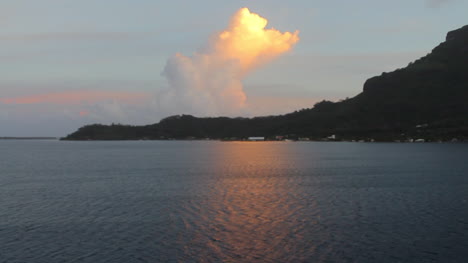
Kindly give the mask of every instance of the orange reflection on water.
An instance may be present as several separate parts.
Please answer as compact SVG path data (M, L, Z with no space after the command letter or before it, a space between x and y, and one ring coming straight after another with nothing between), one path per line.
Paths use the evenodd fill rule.
M290 158L291 154L286 151L291 149L281 142L238 142L220 144L219 154L214 164L219 177L212 195L206 205L206 218L209 222L203 232L215 234L209 237L205 249L199 256L201 260L211 257L203 253L216 253L222 261L230 261L236 258L245 262L260 260L266 262L287 258L301 252L292 244L287 242L293 238L297 241L302 239L301 232L301 219L297 217L297 213L303 208L300 204L300 198L293 185L290 176L294 176L294 160Z

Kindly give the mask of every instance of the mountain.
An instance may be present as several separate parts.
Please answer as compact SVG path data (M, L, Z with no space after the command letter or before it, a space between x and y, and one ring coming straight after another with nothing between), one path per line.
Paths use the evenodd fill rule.
M241 139L251 136L264 136L272 138L276 136L285 136L291 138L307 137L313 139L319 139L335 134L337 138L349 140L371 139L383 141L404 140L411 138L422 138L428 140L449 140L453 138L468 140L468 26L447 33L446 41L433 49L431 53L411 63L406 67L368 79L364 85L363 92L352 98L338 102L322 101L310 108L283 115L251 118L229 118L225 117L209 118L199 118L188 115L171 116L162 120L156 124L144 126L113 125L107 126L98 124L85 126L64 138L64 140L117 140L150 139L199 139L204 138L221 139L232 138Z

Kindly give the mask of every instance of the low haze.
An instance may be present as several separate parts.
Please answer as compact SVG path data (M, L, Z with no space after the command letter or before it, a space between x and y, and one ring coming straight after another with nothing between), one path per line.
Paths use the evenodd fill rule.
M143 0L92 1L50 0L7 0L0 3L0 136L63 136L85 124L100 123L150 124L172 114L248 116L280 114L311 106L324 99L336 101L359 93L365 80L373 76L405 66L410 62L430 52L433 47L443 41L447 32L465 25L468 2L459 0L381 1L362 0L349 2L337 1L207 1L176 1L166 2ZM286 39L287 48L257 65L249 67L248 74L242 70L232 71L234 78L221 78L214 83L217 89L234 91L226 98L215 97L211 91L207 93L211 99L185 92L191 86L175 84L188 73L180 70L188 60L195 69L200 70L200 54L207 57L217 53L210 49L215 37L232 28L232 17L244 7L268 20L267 30L274 28L280 34L289 34L298 38ZM203 80L199 88L210 88L212 82ZM189 100L171 98L180 98L188 93Z

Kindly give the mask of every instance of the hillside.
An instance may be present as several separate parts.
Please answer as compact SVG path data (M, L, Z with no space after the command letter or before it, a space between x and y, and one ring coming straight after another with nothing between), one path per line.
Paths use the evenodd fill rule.
M404 140L411 138L423 138L427 140L449 140L456 138L468 140L468 25L447 34L446 41L433 49L431 53L401 69L374 77L366 81L362 92L353 98L334 103L326 101L318 103L311 109L305 109L285 115L250 118L198 118L188 115L168 117L153 125L141 126L112 125L108 126L98 124L85 126L64 138L66 140L123 140L146 139L200 139L204 138L221 139L232 138L241 139L251 136L264 136L272 138L279 135L293 138L304 137L319 139L336 133L337 137L347 140L372 138L381 141Z

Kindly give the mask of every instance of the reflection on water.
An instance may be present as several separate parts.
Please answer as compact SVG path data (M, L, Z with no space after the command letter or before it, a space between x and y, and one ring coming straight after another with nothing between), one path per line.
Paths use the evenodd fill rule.
M302 253L296 250L295 242L304 242L301 229L304 225L297 211L304 209L298 201L295 185L288 183L288 177L283 175L290 174L293 163L284 145L269 143L236 143L234 144L221 144L217 150L218 157L213 164L214 169L221 179L215 181L213 186L214 190L201 206L199 211L204 220L204 224L200 228L194 239L186 246L186 254L195 255L201 260L213 258L226 260L240 258L248 262L255 260L274 261L281 259L286 260L288 255L292 256ZM202 238L207 233L213 233L209 238ZM200 251L194 252L194 247L200 247Z
M376 144L348 143L223 142L105 142L3 141L0 145L0 262L84 262L88 263L101 262L123 263L148 262L464 262L468 256L468 161L468 148L466 144Z

